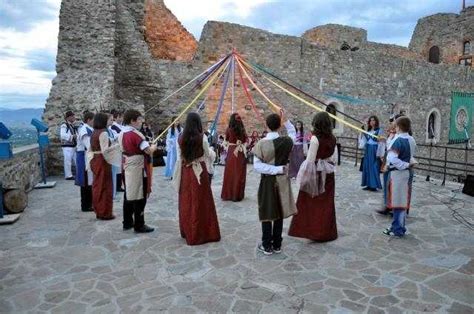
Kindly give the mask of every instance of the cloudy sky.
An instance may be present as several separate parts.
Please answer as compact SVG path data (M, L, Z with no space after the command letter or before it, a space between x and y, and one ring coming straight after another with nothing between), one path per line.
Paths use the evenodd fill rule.
M462 0L425 0L421 1L405 0L294 0L290 1L274 0L165 0L166 4L188 30L198 39L202 28L207 20L218 20L236 23L264 29L276 33L295 35L300 35L306 30L315 26L328 23L336 23L360 27L367 29L369 40L378 42L391 43L407 46L418 18L424 16L440 12L460 13ZM20 108L43 107L51 86L51 81L55 74L55 63L59 17L60 0L0 0L0 108ZM467 5L473 5L474 0L466 0Z

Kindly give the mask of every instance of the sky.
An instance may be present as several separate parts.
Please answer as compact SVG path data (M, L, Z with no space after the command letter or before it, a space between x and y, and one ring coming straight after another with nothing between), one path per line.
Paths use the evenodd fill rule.
M368 31L368 40L407 46L417 21L421 17L441 12L446 13L460 13L462 0L425 0L421 1L407 0L284 0L165 0L166 5L198 40L202 29L207 20L217 20L235 23L263 29L275 33L299 36L306 30L319 25L335 23L364 28ZM55 65L59 19L60 0L0 0L0 108L43 108L51 86L51 81L56 76ZM466 0L466 5L474 5L474 0Z

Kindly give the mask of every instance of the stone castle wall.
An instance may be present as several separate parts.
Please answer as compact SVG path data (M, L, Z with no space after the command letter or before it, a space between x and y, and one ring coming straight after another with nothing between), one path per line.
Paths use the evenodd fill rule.
M39 149L37 144L36 144L13 149L13 158L5 160L0 160L0 180L4 189L19 189L25 191L31 191L37 183L41 181L41 173ZM45 159L47 162L47 154L45 154Z
M427 114L435 107L441 114L441 126L440 143L447 143L451 91L474 91L474 80L471 68L444 64L436 65L417 58L418 54L403 47L366 42L366 33L360 31L355 33L358 41L364 43L358 51L343 51L336 47L327 47L328 37L315 44L314 38L308 41L310 35L315 33L315 29L306 33L305 38L275 34L266 31L229 23L210 21L205 25L193 58L189 61L189 50L184 49L173 51L171 55L162 55L158 47L177 41L176 47L186 46L178 43L192 42L177 21L171 23L177 30L177 37L152 32L158 41L151 41L149 30L158 30L159 26L163 27L161 19L147 17L153 7L155 14L162 14L168 20L173 18L169 11L159 10L163 2L158 0L138 1L124 0L100 1L92 6L89 2L87 15L80 7L85 7L85 1L63 0L61 12L61 22L58 52L58 75L54 82L45 112L45 119L52 125L60 120L60 111L67 107L77 110L100 103L106 104L108 108L136 108L147 113L146 117L156 131L167 126L171 118L182 110L196 93L181 93L166 102L160 103L163 98L184 84L235 48L248 60L263 65L276 74L313 95L364 122L370 114L377 114L384 123L393 111L405 109L413 120L415 137L419 143L424 143ZM290 117L302 119L308 128L314 109L310 109L270 86L261 76L256 76L257 82L272 99L286 108ZM249 133L255 129L263 131L254 112L243 108L249 103L238 85L235 96ZM222 81L215 88L204 110L205 120L210 120L214 116L221 88ZM264 114L270 112L267 103L255 91L251 91L259 111ZM224 131L230 111L230 95L227 93L222 121L219 125L219 132ZM335 133L344 136L356 136L350 128L339 125ZM346 38L355 34L348 29ZM326 32L323 26L318 34Z
M54 79L46 105L44 119L49 125L53 139L55 139L56 129L62 120L65 111L70 110L80 113L86 110L99 110L99 108L107 108L114 100L114 75L115 20L116 10L115 1L107 0L96 0L92 6L91 1L83 0L68 0L61 3L59 32L58 39L58 49L56 61L56 69L57 75Z
M437 46L440 48L440 60L442 63L459 64L459 59L463 54L463 43L468 39L471 43L471 51L470 55L474 55L474 48L472 47L474 43L474 5L460 12L460 14L448 14L442 13L422 18L418 22L415 28L409 47L410 50L417 52L426 60L428 60L430 47Z

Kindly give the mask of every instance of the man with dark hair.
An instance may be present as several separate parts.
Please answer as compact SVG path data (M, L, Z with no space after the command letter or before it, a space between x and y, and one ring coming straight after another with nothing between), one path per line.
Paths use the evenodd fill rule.
M64 174L66 180L73 180L75 179L72 173L72 164L76 164L76 154L77 134L76 130L73 125L76 119L74 112L68 110L65 114L65 121L61 124L60 129L60 139L63 152L64 160Z
M122 111L116 110L117 109L112 109L110 113L112 114L113 118L113 123L111 127L112 130L117 134L118 134L122 131L123 127L122 122L123 124L123 115Z
M411 128L411 122L409 118L405 116L400 116L396 121L396 128L397 134L388 146L387 162L388 172L388 187L387 206L393 213L393 221L391 226L382 232L385 234L401 237L406 233L405 221L407 210L410 206L412 178L413 178L413 166L417 163L414 158L416 147L416 143L412 136L408 134Z
M144 211L147 199L151 193L152 171L150 159L157 147L155 144L151 145L139 131L142 125L144 120L140 112L136 110L127 110L124 115L124 120L125 126L123 130L119 135L119 142L123 155L123 161L122 166L125 185L125 191L123 209L123 229L128 230L133 227L136 233L141 233L151 232L155 229L146 225L144 219Z
M280 117L278 114L271 114L266 119L267 126L270 131L265 138L259 141L253 149L254 157L254 169L261 174L261 179L258 191L258 196L259 218L262 224L262 243L258 245L258 250L266 255L270 255L274 253L281 253L283 219L295 214L296 208L294 197L292 193L290 180L287 171L290 153L293 147L293 139L296 135L296 131L292 123L288 120L285 124L286 129L289 136L279 136L278 131L281 126L281 121L283 117L283 110Z
M92 204L92 193L93 175L91 170L86 168L86 152L90 150L90 139L93 132L92 126L94 117L94 113L87 111L85 111L83 115L83 125L78 130L77 136L76 157L76 177L75 184L80 187L81 205L81 210L85 212L93 211Z

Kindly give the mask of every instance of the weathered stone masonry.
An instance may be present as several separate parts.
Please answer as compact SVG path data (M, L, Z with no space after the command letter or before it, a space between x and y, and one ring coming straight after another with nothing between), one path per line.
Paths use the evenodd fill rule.
M53 126L67 107L79 111L89 108L108 107L148 109L230 51L234 47L247 58L262 65L313 95L362 120L373 114L378 114L384 122L393 110L405 109L413 120L415 136L420 144L425 142L427 114L435 107L440 113L440 143L447 143L451 91L474 91L472 68L448 63L432 64L427 62L426 51L368 42L365 31L337 25L320 26L307 32L301 37L274 34L261 30L234 24L210 21L205 25L197 47L191 37L160 0L138 1L120 0L95 2L63 0L61 9L57 69L58 75L55 79L45 110L45 119ZM172 115L177 114L190 97L183 94L159 106L146 115L155 130L165 127ZM302 118L307 125L313 111L263 84L274 100L283 104L293 116ZM235 93L249 130L259 127L253 112L242 109L247 103L242 92ZM462 29L469 29L473 23L472 8L466 8L457 20ZM261 111L268 112L268 106L258 94L253 94ZM216 103L211 101L206 107L205 114L210 118L214 116ZM352 46L359 45L357 51L343 51L338 47L345 41ZM346 136L356 136L348 127L338 126L337 133ZM417 37L420 32L418 26L410 46L426 41ZM230 111L230 99L226 97L226 116ZM217 99L221 86L217 86L212 98ZM170 30L160 32L165 20ZM328 34L327 29L333 29L333 42ZM189 57L195 48L193 59ZM351 33L356 37L350 41ZM225 120L219 127L224 128ZM265 81L257 76L259 82Z

